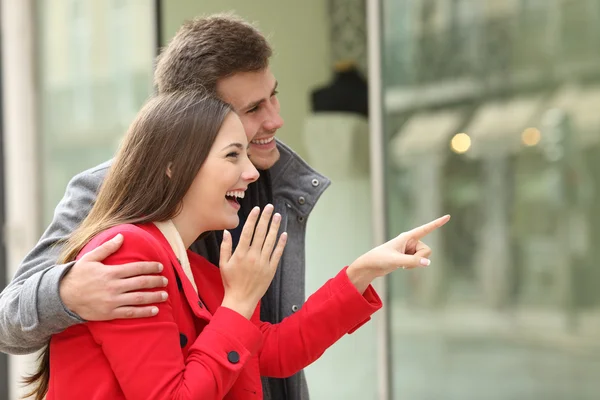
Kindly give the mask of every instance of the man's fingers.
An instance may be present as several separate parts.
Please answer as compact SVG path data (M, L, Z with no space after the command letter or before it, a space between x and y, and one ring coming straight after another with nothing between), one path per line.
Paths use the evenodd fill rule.
M149 305L166 301L168 297L167 293L163 291L150 291L146 292L139 292L125 293L119 296L118 301L119 307L115 308L118 310L119 308L126 307L145 305Z
M148 306L144 307L120 307L114 310L109 319L126 319L143 318L150 317L154 316L158 314L158 307L154 306Z
M157 274L162 272L163 268L162 264L156 262L146 261L139 261L126 264L112 266L116 272L115 273L115 278L128 278L136 276L145 275Z
M230 260L232 253L232 238L230 233L228 230L224 230L223 235L223 239L221 244L220 253L220 257L219 261L221 265L225 264Z
M106 258L118 250L121 246L123 242L123 234L117 234L116 236L99 246L93 250L85 254L81 259L88 261L102 262Z
M435 220L406 232L405 234L412 238L419 240L432 232L446 224L450 219L450 215L446 215Z
M256 228L252 242L252 247L260 252L263 246L263 245L271 217L274 209L273 205L269 204L264 208L260 220Z
M121 293L125 293L147 289L160 288L165 287L168 283L168 278L158 275L144 275L140 276L137 276L119 280L118 288Z
M247 249L250 245L256 224L257 219L260 212L260 207L254 207L251 211L244 225L240 238L238 245L235 249Z

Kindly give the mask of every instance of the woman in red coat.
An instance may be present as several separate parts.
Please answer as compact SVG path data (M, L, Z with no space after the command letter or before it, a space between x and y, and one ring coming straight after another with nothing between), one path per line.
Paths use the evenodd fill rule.
M36 398L59 399L262 399L261 376L288 377L310 364L342 336L358 328L382 305L370 283L375 277L385 275L401 265L414 266L426 264L430 250L418 239L445 222L444 218L412 231L365 254L314 293L299 311L279 324L262 323L259 318L259 302L271 282L285 245L286 233L277 238L281 218L269 204L261 214L257 207L250 214L233 255L231 235L225 230L219 268L187 249L203 233L213 230L231 229L239 225L237 200L258 176L246 153L248 142L239 118L221 101L197 92L158 95L145 105L130 128L90 213L65 244L62 258L63 262L90 255L98 246L109 240L124 241L119 250L105 260L105 264L121 264L138 261L153 260L162 263L168 300L158 304L153 318L90 322L72 327L53 337L33 381L37 383Z

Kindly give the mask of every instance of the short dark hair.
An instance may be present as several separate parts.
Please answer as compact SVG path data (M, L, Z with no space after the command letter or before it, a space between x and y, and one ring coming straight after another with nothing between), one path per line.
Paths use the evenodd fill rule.
M201 89L215 94L218 80L240 72L252 72L264 70L269 64L269 60L272 55L272 49L264 36L255 26L233 14L229 13L197 18L186 22L179 30L171 41L161 52L157 59L154 80L159 93L164 93L183 90L196 90Z

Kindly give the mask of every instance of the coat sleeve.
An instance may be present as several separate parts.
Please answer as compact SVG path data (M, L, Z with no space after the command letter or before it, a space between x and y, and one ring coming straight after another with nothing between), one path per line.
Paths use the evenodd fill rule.
M226 395L249 358L256 354L262 342L262 336L255 324L230 309L220 307L189 349L188 357L184 359L180 346L178 326L174 320L171 306L169 301L157 305L159 309L157 317L87 323L94 339L101 347L127 399L135 400L158 399L193 399L220 400ZM120 229L125 238L121 249L107 260L105 264L117 264L145 260L162 260L163 265L168 265L168 260L156 251L157 244L143 234ZM106 240L118 233L113 231ZM237 357L227 356L234 352ZM173 280L169 285L176 284Z
M344 268L337 276L327 282L306 300L301 309L278 324L260 322L260 328L263 334L263 347L259 355L262 376L282 378L291 376L318 359L324 352L328 348L346 334L353 332L369 320L371 315L383 306L373 287L369 286L362 296L350 281Z
M65 195L56 208L53 220L36 245L26 256L18 268L14 278L0 294L0 351L12 354L23 354L32 353L41 348L50 340L51 335L84 321L64 306L59 294L59 282L73 264L55 265L61 249L60 242L67 238L89 212L96 197L96 193L108 168L108 162L76 176L68 183Z

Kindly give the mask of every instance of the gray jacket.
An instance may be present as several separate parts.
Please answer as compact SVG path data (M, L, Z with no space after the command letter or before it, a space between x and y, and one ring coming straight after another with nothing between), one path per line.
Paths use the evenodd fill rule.
M84 321L66 308L59 297L59 282L73 264L55 265L60 249L54 245L73 231L87 214L91 208L99 188L110 165L110 161L75 176L68 184L65 195L56 208L53 220L35 247L24 259L13 279L0 295L0 351L12 354L29 354L41 348L48 342L51 335ZM307 219L318 199L331 182L315 171L287 146L278 141L281 158L270 170L275 210L282 214L282 229L288 232L289 239L278 270L267 295L274 300L268 320L278 322L295 312L305 301L305 236ZM284 380L285 400L308 400L308 392L303 372ZM207 244L197 242L193 248L202 253ZM271 398L266 387L265 399Z

